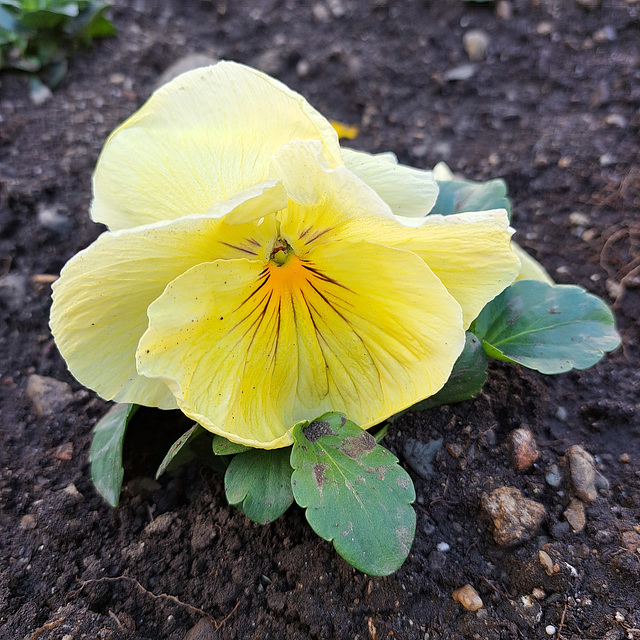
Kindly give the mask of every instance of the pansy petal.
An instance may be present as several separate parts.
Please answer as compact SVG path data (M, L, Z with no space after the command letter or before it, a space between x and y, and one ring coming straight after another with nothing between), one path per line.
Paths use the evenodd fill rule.
M514 241L512 243L512 248L514 252L518 257L521 263L521 267L516 280L520 280L529 279L542 281L552 285L555 283L544 267L525 250Z
M158 90L141 109L111 135L102 152L94 176L94 198L91 211L93 219L115 230L206 212L216 202L227 199L237 192L267 179L269 158L293 138L321 140L326 156L334 166L342 163L337 134L328 122L299 95L277 81L259 72L235 63L221 62L214 66L197 69L182 75Z
M182 411L205 427L238 443L267 448L283 447L291 442L289 432L295 423L330 410L343 410L366 428L440 390L464 344L460 307L419 257L407 252L367 243L351 243L346 247L331 243L317 247L305 262L292 254L282 266L250 260L229 260L200 264L174 280L149 308L149 327L138 347L138 370L146 376L162 378L173 391Z
M428 214L435 204L438 193L438 187L432 172L414 168L397 163L395 155L391 153L385 153L373 155L365 152L342 148L343 157L345 166L359 178L375 190L378 195L390 206L394 214L402 218L419 218Z
M306 313L312 318L315 336L327 366L328 395L318 399L320 409L345 411L358 425L367 428L437 392L448 379L452 367L464 344L461 308L421 259L413 253L367 242L331 243L317 245L303 264L308 272L307 285L301 288L302 304L296 305L297 317ZM297 405L302 412L302 397L297 396ZM304 417L296 411L296 417Z
M268 245L275 232L275 219L271 215L261 224L229 225L222 219L200 216L104 234L95 242L68 262L53 287L53 303L51 313L51 328L59 349L74 376L106 399L166 408L175 407L173 396L161 381L144 378L136 372L135 354L138 342L148 325L147 308L162 292L169 282L196 264L218 258L252 257L265 259ZM245 214L262 203L277 207L280 203L273 199L272 189L267 188L263 199L259 195L238 205L234 200L228 206L235 212L238 208ZM225 207L217 207L216 215L224 215ZM226 243L220 241L221 234L227 239Z
M280 152L271 159L270 179L277 181L282 181L291 202L307 208L306 213L283 213L284 217L291 219L305 220L304 225L312 224L318 231L323 225L323 219L328 214L334 222L339 218L380 217L394 219L394 215L388 204L383 201L373 189L344 166L332 166L319 142L296 140L284 146Z
M198 265L172 282L149 309L149 328L141 339L138 350L138 370L146 376L163 378L173 391L183 412L206 428L241 444L271 448L285 446L291 442L287 431L294 424L285 424L285 418L290 417L298 363L295 345L293 312L286 299L278 299L266 279L264 262L253 260L221 260Z
M408 228L382 220L372 223L356 219L348 222L349 233L353 236L412 251L423 259L462 307L465 329L475 319L483 307L515 279L521 266L511 247L510 238L513 231L509 228L506 210L496 210L447 216L431 215L427 216L420 227ZM343 236L348 234L345 228Z

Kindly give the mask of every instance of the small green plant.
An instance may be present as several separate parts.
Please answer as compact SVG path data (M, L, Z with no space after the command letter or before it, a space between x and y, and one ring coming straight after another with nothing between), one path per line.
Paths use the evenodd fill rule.
M415 534L414 487L397 458L379 443L395 419L405 411L422 411L472 398L485 384L489 357L552 374L589 367L620 344L612 313L603 301L578 287L555 284L541 266L513 242L506 186L502 180L476 183L456 178L444 164L429 172L400 165L392 154L373 155L341 147L333 127L300 96L262 73L231 62L184 74L161 89L108 139L95 172L92 217L110 228L96 242L69 261L54 286L50 328L73 375L108 399L122 402L95 426L90 469L96 488L112 506L118 503L123 479L122 444L137 404L181 411L195 423L171 446L156 475L195 458L223 471L227 499L253 521L264 524L280 517L295 501L304 510L310 526L353 566L370 575L387 575L398 569L408 555Z
M36 74L52 89L63 79L67 69L67 59L79 46L87 46L96 38L114 35L116 29L105 15L111 4L97 0L0 0L0 69L11 69Z

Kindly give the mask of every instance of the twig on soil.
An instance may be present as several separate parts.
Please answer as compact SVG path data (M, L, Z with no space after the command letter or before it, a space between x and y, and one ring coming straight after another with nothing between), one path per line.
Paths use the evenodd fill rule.
M564 607L559 624L557 633L556 640L560 640L561 638L561 632L564 625L564 622L567 609L567 604L565 603Z
M128 630L123 626L120 620L116 614L113 611L109 610L109 617L113 619L116 623L122 633L127 636L130 635Z
M504 592L500 590L491 583L486 577L482 576L481 576L484 581L497 593L501 596L508 599L509 600L513 600L516 596L512 596L506 592Z
M222 626L236 610L240 603L240 601L237 602L234 608L222 621L218 622L209 614L203 610L190 604L181 601L175 596L164 593L157 595L145 588L139 581L132 577L128 576L117 576L115 577L105 577L83 581L79 581L80 589L74 595L79 594L86 585L105 582L128 581L132 583L143 592L156 600L162 599L166 599L193 612L208 618L214 625L216 630L219 630ZM33 640L33 638L28 639Z
M614 227L610 230L600 253L600 264L607 272L611 281L617 284L619 288L615 296L613 307L615 310L620 304L627 287L640 272L640 256L638 247L640 235L640 225L625 225ZM627 263L620 266L612 255L616 244L619 240L628 240L628 246L624 252L628 257Z
M65 620L67 620L65 616L50 622L44 624L31 635L28 640L36 640L44 631L52 629L59 624Z

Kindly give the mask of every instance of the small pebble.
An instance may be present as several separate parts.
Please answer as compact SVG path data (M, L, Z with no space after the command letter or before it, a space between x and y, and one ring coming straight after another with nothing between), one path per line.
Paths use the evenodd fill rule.
M470 61L475 62L483 61L486 57L490 42L488 35L483 31L476 29L472 29L464 34L463 39L463 44Z
M176 518L176 513L168 512L160 515L145 526L144 533L148 535L154 535L166 533L169 529Z
M461 445L456 443L450 443L445 446L448 453L455 459L461 457L463 453L463 449Z
M577 497L586 502L594 502L597 498L597 492L595 484L596 475L595 462L594 458L579 445L573 445L568 450L566 454L570 470L571 480Z
M590 224L591 220L589 216L581 212L572 212L569 216L569 223L573 226L587 226Z
M312 12L314 19L318 22L327 22L330 18L330 14L328 9L323 3L319 2L314 4L312 8Z
M306 59L302 59L298 61L296 67L296 71L299 78L305 78L309 75L310 71L310 64Z
M74 397L70 385L52 378L31 374L27 381L26 394L31 400L35 408L36 412L39 416L49 416L58 414L69 404L73 401Z
M500 0L496 6L496 14L500 19L505 20L510 20L513 15L513 8L511 2L508 0Z
M561 406L558 406L555 413L556 417L560 420L564 422L568 419L568 412L565 407Z
M599 29L594 33L593 37L596 42L614 42L617 38L617 34L615 28L610 25L605 25L603 28Z
M554 563L552 559L547 552L543 550L539 550L538 556L540 563L544 568L547 575L552 576L554 573Z
M27 292L27 278L20 274L14 273L10 273L0 278L0 308L4 307L11 311L18 311L25 303Z
M619 114L614 113L607 115L605 119L605 123L611 126L615 126L619 128L623 128L627 126L628 122L626 118Z
M584 503L580 500L576 499L572 499L568 507L564 512L564 517L576 534L583 531L586 525L586 516Z
M493 527L493 536L496 543L502 546L511 546L531 538L537 531L547 516L544 506L532 500L525 498L517 488L511 487L501 487L488 494L482 493L481 504L484 515L491 520Z
M476 72L476 66L472 64L464 64L459 66L451 68L446 71L443 76L445 80L451 82L458 81L462 81L470 79Z
M628 453L624 453L619 456L618 461L624 464L628 464L630 461L630 457Z
M51 89L42 83L39 82L31 88L29 96L32 103L37 107L41 106L50 100L53 96Z
M547 625L545 628L545 633L550 636L553 636L556 632L556 627L552 625Z
M539 35L548 35L553 32L553 27L551 23L549 22L544 21L544 22L539 23L536 28L536 33Z
M622 546L632 553L635 553L640 547L640 534L634 531L626 531L621 534Z
M37 526L37 519L35 515L31 514L27 514L21 518L19 525L20 530L25 531L34 530Z
M74 483L71 483L65 487L62 491L76 500L79 501L84 499L84 497L78 490Z
M437 550L444 553L448 552L450 550L450 546L448 543L444 542L440 542L437 546Z
M343 0L327 0L328 6L334 18L338 19L343 17L346 13L346 9L344 5Z
M469 611L475 612L483 608L483 602L475 588L469 584L465 584L464 586L456 590L452 594L452 599L460 604Z
M557 488L561 485L562 480L562 476L558 467L555 463L549 466L549 467L545 475L545 479L547 483L552 487Z
M539 452L532 432L526 428L518 428L511 432L509 438L512 454L512 465L516 471L523 471L531 467L539 457Z
M201 618L199 622L193 627L192 627L184 637L183 640L215 640L217 635L216 630L212 622L207 618Z
M615 165L617 161L613 155L608 153L604 153L599 158L599 164L603 167L607 167Z
M62 215L54 208L44 206L39 208L37 216L38 221L41 226L49 230L62 235L68 232L71 227L71 223L70 219Z

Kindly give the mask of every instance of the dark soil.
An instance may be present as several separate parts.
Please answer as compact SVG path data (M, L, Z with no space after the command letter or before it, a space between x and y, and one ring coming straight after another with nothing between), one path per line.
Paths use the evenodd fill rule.
M640 556L634 545L640 518L639 316L640 174L638 163L640 116L640 5L632 0L602 0L602 7L587 9L588 1L511 0L512 17L499 17L494 3L369 0L268 0L118 1L112 15L119 34L74 57L66 81L42 107L31 104L25 78L0 76L0 276L5 276L0 303L0 427L2 434L0 493L0 636L5 639L181 639L202 619L211 619L212 636L201 625L190 638L544 638L549 637L569 639L640 638ZM220 476L194 463L153 482L150 471L175 433L154 423L143 452L127 444L127 479L119 509L109 509L92 488L87 465L92 426L108 406L74 382L55 348L47 325L51 291L44 274L57 275L65 262L102 232L88 217L92 169L107 134L146 100L163 69L189 52L201 52L262 67L302 93L326 116L362 127L354 146L370 151L394 150L405 163L427 168L444 159L457 172L473 179L506 178L512 196L517 237L560 283L577 283L614 304L624 345L590 370L549 377L508 365L492 364L489 384L473 402L404 417L384 441L403 461L407 437L424 443L443 436L445 445L434 457L434 473L424 478L410 470L417 488L417 536L406 564L391 578L370 578L353 569L307 527L302 510L293 507L276 523L260 527L226 504ZM505 485L544 505L548 515L541 529L515 547L498 547L480 513L481 494ZM562 515L573 495L563 454L574 443L592 453L609 484L587 508L587 528L575 534ZM54 415L39 416L26 392L27 378L34 373L71 384L73 401ZM461 39L470 28L482 28L490 37L488 56L467 80L447 80L448 70L469 63ZM528 471L515 472L508 444L509 432L522 425L534 431L542 456ZM473 614L451 599L453 590L470 582L484 600L484 609ZM550 465L557 463L562 479L555 489L544 478ZM63 218L57 225L43 224L42 209L55 209ZM557 567L549 576L538 558L543 546Z

